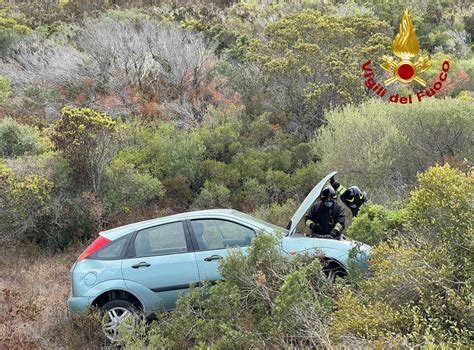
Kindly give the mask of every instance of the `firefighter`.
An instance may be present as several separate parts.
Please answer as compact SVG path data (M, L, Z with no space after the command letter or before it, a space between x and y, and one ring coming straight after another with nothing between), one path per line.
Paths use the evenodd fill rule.
M340 239L345 225L345 218L343 208L336 202L337 196L336 192L332 186L327 186L322 191L320 197L320 201L313 205L309 213L306 217L305 223L307 227L311 229L311 236L318 237Z
M330 183L331 185L339 196L341 200L351 211L353 217L356 217L358 213L361 206L367 201L367 197L366 193L362 191L356 186L352 186L347 189L334 179L334 178L330 178Z

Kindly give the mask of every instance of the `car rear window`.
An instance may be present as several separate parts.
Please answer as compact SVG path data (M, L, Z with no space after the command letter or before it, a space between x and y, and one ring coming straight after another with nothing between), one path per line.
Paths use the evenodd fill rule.
M112 242L103 248L93 254L90 258L93 259L105 259L103 260L110 259L117 259L121 257L127 241L126 236Z
M167 255L169 254L184 253L188 251L186 241L184 229L182 222L173 222L175 223L166 224L145 229L138 232L134 242L135 253L137 257L144 256Z

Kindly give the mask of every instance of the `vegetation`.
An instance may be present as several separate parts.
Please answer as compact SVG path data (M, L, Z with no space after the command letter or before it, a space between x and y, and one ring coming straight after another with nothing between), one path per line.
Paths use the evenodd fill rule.
M150 325L144 324L126 335L125 348L181 348L214 346L218 348L241 347L271 348L276 347L295 348L331 348L335 346L356 346L374 348L393 346L405 348L442 346L463 348L472 345L472 263L471 255L473 247L472 236L474 225L471 202L474 196L473 177L468 177L448 165L433 167L418 176L419 185L413 190L401 211L385 210L379 206L372 207L354 220L351 235L366 237L368 231L378 234L378 241L373 233L371 238L374 245L371 261L371 278L354 273L348 276L349 285L341 280L334 284L324 278L319 260L313 256L303 254L292 260L279 254L279 242L277 238L261 235L254 240L246 257L237 249L221 262L220 267L223 280L216 285L194 290L180 297L177 307L172 313L163 315ZM449 207L439 210L444 199L449 197Z
M29 258L18 250L28 247L46 277L48 264L56 268L76 246L79 252L99 231L135 221L195 209L226 207L242 210L284 227L311 188L330 171L338 170L338 180L346 186L357 185L367 192L370 200L354 220L348 219L347 236L374 245L370 277L351 275L347 283L326 284L318 263L308 256L286 261L275 254L279 241L256 239L247 258L235 252L220 266L226 281L202 291L197 289L181 299L176 311L128 336L126 347L316 347L472 347L472 239L474 94L473 11L470 1L324 1L312 0L269 2L255 1L171 1L34 0L0 2L0 235L1 255L25 265ZM62 303L67 296L67 269L60 269L64 290L39 295L29 292L31 310L20 292L31 277L26 269L17 270L3 260L0 277L2 323L8 327L0 329L0 347L63 347L50 339L73 339L71 346L80 346L78 334L100 347L101 337L93 326L95 317L70 319L63 310L53 310L39 302ZM370 58L376 67L381 56L388 53L404 8L409 7L423 54L428 54L433 67L422 74L431 86L438 79L442 61L450 61L448 77L437 95L409 105L389 104L365 89L360 66ZM388 92L415 96L418 85L393 83ZM30 316L35 335L11 332ZM32 315L53 315L61 322L42 327ZM387 78L377 73L377 82Z

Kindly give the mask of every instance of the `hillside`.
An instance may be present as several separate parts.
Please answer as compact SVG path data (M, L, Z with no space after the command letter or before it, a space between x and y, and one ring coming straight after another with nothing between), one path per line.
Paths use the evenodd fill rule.
M337 180L346 186L357 185L367 193L369 200L353 220L348 209L345 236L373 245L369 276L352 270L346 279L333 284L324 280L320 264L302 257L290 262L274 254L279 240L254 240L248 258L235 253L221 262L221 272L225 281L209 288L209 296L198 289L180 299L176 311L159 316L157 321L127 335L124 346L130 348L380 348L397 347L468 348L473 346L473 261L474 53L474 8L469 1L410 1L406 2L354 1L119 1L81 0L33 1L0 1L0 250L0 348L100 348L104 343L98 314L71 316L66 311L70 265L100 231L138 221L197 209L234 208L284 228L311 188L332 170L338 171ZM379 68L391 51L405 8L409 9L421 53L415 66L426 88L417 81L386 83L396 65Z

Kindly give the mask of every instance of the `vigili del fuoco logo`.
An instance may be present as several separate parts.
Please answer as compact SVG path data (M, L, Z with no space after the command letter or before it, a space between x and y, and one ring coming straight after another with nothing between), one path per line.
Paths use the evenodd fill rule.
M394 59L389 56L383 56L380 66L392 76L390 77L381 84L373 80L374 72L371 66L373 61L369 60L362 65L365 79L365 86L379 96L383 98L387 92L386 87L397 81L404 84L415 82L423 87L416 92L416 101L421 102L424 97L430 97L435 95L442 87L444 81L446 81L450 65L448 61L443 62L437 81L433 85L426 88L426 82L420 74L424 72L431 67L428 56L422 56L417 59L412 61L420 52L419 43L415 31L408 9L406 9L400 22L399 31L392 44L392 52L398 58ZM394 103L409 104L413 103L412 95L404 96L398 94L394 94L388 97L390 102Z

